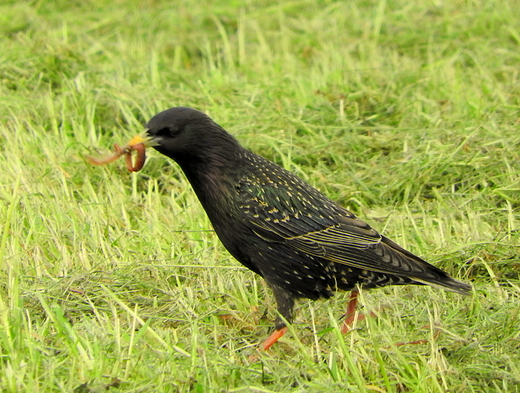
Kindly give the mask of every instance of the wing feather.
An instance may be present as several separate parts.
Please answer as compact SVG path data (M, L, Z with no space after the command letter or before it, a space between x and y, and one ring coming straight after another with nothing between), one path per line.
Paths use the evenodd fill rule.
M259 156L255 156L256 171L250 171L248 177L241 179L237 187L241 203L240 212L243 223L261 238L270 242L282 243L296 251L358 269L407 277L420 282L441 285L448 289L463 293L468 291L469 286L455 281L441 270L430 264L383 236L349 211L341 207L288 171L276 166ZM262 166L263 161L269 163Z

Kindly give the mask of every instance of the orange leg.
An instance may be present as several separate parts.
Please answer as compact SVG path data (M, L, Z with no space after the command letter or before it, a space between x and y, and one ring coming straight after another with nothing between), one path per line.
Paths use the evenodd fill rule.
M274 344L286 333L288 329L287 327L283 327L274 331L264 342L261 347L261 349L266 350L267 350Z
M357 307L359 291L357 290L353 290L350 296L350 300L347 307L346 318L343 324L342 329L342 334L348 333L353 323L356 319L356 307ZM358 315L357 320L360 321L364 319L364 315Z
M354 289L351 293L350 300L347 307L346 318L342 327L342 334L345 334L349 332L352 324L356 321L362 321L366 319L366 315L358 315L356 319L356 309L358 301L359 291ZM428 343L428 340L415 340L417 341L395 343L395 346L412 345L424 344ZM436 339L440 334L440 330L437 330L434 334L433 338ZM371 311L370 316L377 316L377 314ZM429 328L430 326L428 325L422 328Z
M356 309L358 301L359 291L354 289L351 293L350 300L347 307L346 318L343 324L342 329L342 334L345 334L349 332L353 323L357 320L358 321L362 321L366 319L366 315L362 314L356 316ZM377 316L375 312L371 312L369 316Z

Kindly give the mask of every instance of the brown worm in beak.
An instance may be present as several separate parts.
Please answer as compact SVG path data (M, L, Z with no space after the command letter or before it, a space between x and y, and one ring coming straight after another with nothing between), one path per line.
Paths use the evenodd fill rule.
M145 145L142 143L137 143L137 144L130 146L125 154L125 160L127 168L130 172L136 172L140 171L143 167L146 160ZM132 150L135 150L137 153L136 158L134 163L132 163Z
M89 163L97 166L102 165L108 164L115 161L119 158L124 155L127 169L131 172L137 172L142 169L146 160L145 145L144 143L134 143L136 144L127 145L124 147L119 146L118 144L114 144L114 154L104 159L100 159L89 156L86 157L86 159ZM135 162L132 161L132 152L135 150L137 154Z

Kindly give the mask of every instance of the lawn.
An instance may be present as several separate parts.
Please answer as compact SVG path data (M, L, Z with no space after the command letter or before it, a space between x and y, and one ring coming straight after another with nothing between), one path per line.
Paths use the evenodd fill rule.
M4 1L0 5L0 277L0 391L5 392L417 392L520 392L520 4L517 0L391 1L177 1L156 0ZM89 166L84 156L106 157L115 143L124 144L156 113L173 106L190 106L207 113L248 148L289 169L405 247L474 287L469 297L427 287L394 287L362 292L360 313L378 312L379 316L362 321L345 337L338 330L349 294L339 293L329 301L300 301L289 333L266 353L256 351L271 330L276 313L271 291L260 277L241 266L221 245L188 182L176 164L151 150L144 170L129 174L122 161L102 167Z

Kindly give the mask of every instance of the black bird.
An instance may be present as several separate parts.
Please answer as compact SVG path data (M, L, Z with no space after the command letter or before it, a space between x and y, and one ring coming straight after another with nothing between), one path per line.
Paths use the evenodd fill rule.
M264 349L268 348L286 332L286 322L292 322L295 300L299 298L317 299L330 297L335 290L354 290L358 287L370 289L389 285L428 284L465 295L472 287L455 280L438 268L428 263L377 232L349 211L334 202L290 172L242 147L237 140L202 112L186 107L175 107L157 114L146 124L147 134L155 149L175 161L186 175L225 248L243 265L263 277L274 292L279 314L275 322L275 331L264 344ZM353 292L350 309L354 308L357 292Z

